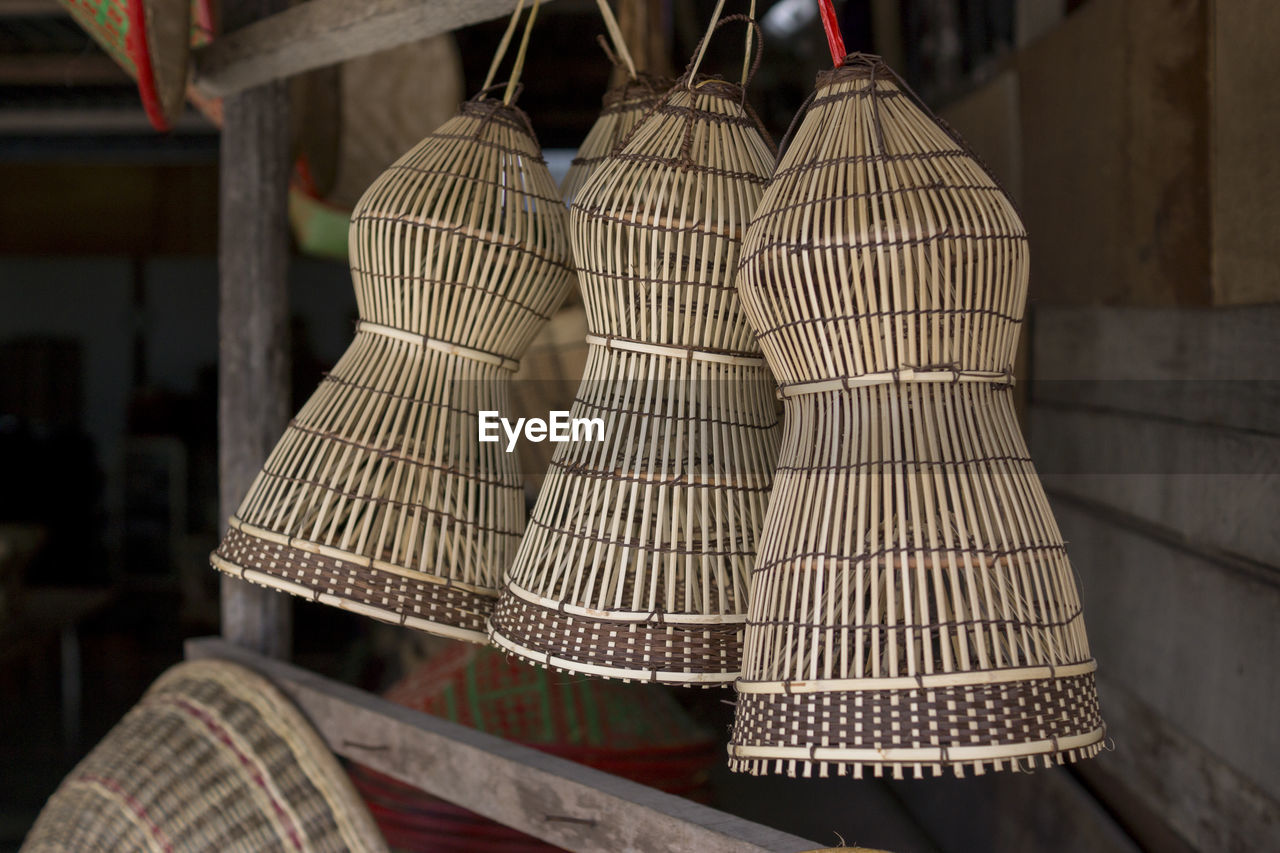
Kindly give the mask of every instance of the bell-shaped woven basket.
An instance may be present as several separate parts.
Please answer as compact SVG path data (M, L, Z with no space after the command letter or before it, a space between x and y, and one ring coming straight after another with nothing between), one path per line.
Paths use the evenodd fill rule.
M142 699L73 770L46 804L22 847L23 853L40 853L131 850L168 850L212 853L291 850L378 852L387 849L379 831L337 760L300 712L272 684L243 667L224 662L204 661L179 664L158 678Z
M491 619L492 639L499 647L539 664L584 674L706 686L738 677L748 580L771 483L779 437L772 381L740 305L734 279L741 236L773 168L769 144L744 105L741 86L695 76L697 60L625 142L602 162L575 199L571 212L571 237L587 315L590 350L572 416L603 420L602 440L559 444L501 600Z
M530 342L567 293L570 266L565 211L526 115L510 103L512 85L504 100L481 95L386 170L362 196L351 217L350 260L360 318L354 342L289 426L252 485L212 560L214 567L251 581L389 621L460 639L484 642L484 622L524 530L526 510L516 458L497 442L478 441L478 412L508 411L509 379Z
M1012 367L1028 285L1027 233L1011 201L961 140L934 120L878 58L852 54L838 69L819 75L816 97L787 150L746 235L739 283L742 297L785 401L785 428L777 475L752 580L743 667L730 750L732 768L753 773L912 773L1017 768L1023 759L1063 762L1096 754L1105 738L1078 593L1062 540L1014 416Z

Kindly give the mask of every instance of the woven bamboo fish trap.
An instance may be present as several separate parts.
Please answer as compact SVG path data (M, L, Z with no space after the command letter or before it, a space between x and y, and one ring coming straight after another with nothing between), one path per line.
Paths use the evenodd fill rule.
M786 423L777 476L752 581L743 669L729 755L738 771L874 775L1017 768L1022 760L1060 762L1095 755L1105 738L1078 594L1064 545L1016 422L1012 400L1012 367L1028 282L1028 238L1013 204L963 142L936 122L879 59L855 54L818 79L816 97L783 158L746 236L739 282L742 297L785 401Z
M672 81L637 73L635 77L629 79L605 93L600 114L580 146L560 187L561 195L567 204L571 204L594 171L657 103L671 86Z
M501 599L491 618L492 639L500 648L541 665L593 675L694 685L722 684L738 676L748 580L771 483L779 435L771 378L742 310L734 281L741 236L772 170L771 148L744 104L742 86L696 76L701 51L686 73L624 143L602 162L575 199L571 212L571 239L586 308L590 350L571 416L604 421L603 440L560 443Z
M273 685L247 669L226 662L204 661L179 664L160 677L141 700L73 770L45 805L21 850L28 853L124 850L237 851L309 850L323 851L386 851L384 840L341 766L304 717Z
M212 561L215 567L244 579L381 619L460 639L484 642L484 621L524 530L526 510L516 458L499 443L478 442L478 411L508 411L509 382L525 349L565 296L570 272L565 211L526 115L510 103L515 87L514 75L502 100L483 92L384 172L355 206L350 232L351 266L360 317L354 342L289 426L249 490ZM527 26L517 67L529 39Z

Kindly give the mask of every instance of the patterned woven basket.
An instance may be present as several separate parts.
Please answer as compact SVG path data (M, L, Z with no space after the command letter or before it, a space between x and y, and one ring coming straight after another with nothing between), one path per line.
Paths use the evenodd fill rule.
M1022 759L1071 760L1096 754L1104 738L1078 593L1060 535L1015 419L1011 393L1012 367L1027 288L1028 250L1024 226L1007 196L959 138L936 123L878 58L851 54L837 70L820 75L815 99L778 167L743 244L741 295L785 400L786 424L778 473L755 567L730 766L746 772L885 773L1016 768Z
M502 101L483 93L462 106L461 112L397 161L368 189L352 214L350 259L360 317L354 342L286 430L229 525L230 529L211 561L216 568L254 582L378 618L459 639L485 641L484 621L524 529L526 510L516 458L499 443L478 442L478 411L509 411L508 385L525 349L565 296L569 280L567 216L526 115L509 102L514 93L514 76Z
M392 701L681 796L707 799L710 769L717 759L714 734L693 721L665 687L592 679L571 679L513 659L494 649L465 644L452 644L416 667L385 694ZM352 778L390 843L406 849L440 851L535 849L557 849L361 766L351 767Z
M180 663L161 676L140 701L77 766L48 801L22 847L24 853L103 851L107 850L248 851L300 850L333 851L386 851L386 844L341 767L310 724L271 684L247 669L221 661Z
M587 314L590 350L572 416L604 420L604 441L560 444L490 627L495 644L543 666L609 677L699 685L723 684L738 676L749 573L769 491L779 438L772 382L741 307L733 280L742 233L773 168L769 145L745 106L742 87L696 76L701 50L689 70L623 144L601 163L573 202L571 236Z
M211 0L192 0L188 2L162 2L158 0L59 0L75 21L136 81L142 103L150 121L157 130L167 130L182 110L188 95L193 95L198 106L216 120L220 117L220 104L202 98L188 86L189 47L207 43L213 35Z

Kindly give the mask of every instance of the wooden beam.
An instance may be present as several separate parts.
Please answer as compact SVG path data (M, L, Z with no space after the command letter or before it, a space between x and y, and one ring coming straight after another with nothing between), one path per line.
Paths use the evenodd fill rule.
M1280 325L1280 305L1204 310L1179 308L1075 307L1038 304L1033 312L1032 401L1104 409L1280 436L1280 337L1274 333Z
M1254 563L1259 570L1271 572L1273 583L1280 584L1280 531L1274 521L1280 501L1280 437L1162 420L1109 411L1085 410L1041 404L1031 406L1031 452L1046 488L1159 525L1177 537L1183 547L1226 554Z
M1099 679L1120 685L1165 720L1271 798L1280 800L1280 769L1273 757L1280 754L1280 729L1275 724L1275 708L1280 705L1280 672L1274 662L1280 658L1280 586L1229 564L1180 547L1141 528L1130 528L1111 507L1090 505L1050 493L1051 502L1079 578L1091 652L1099 662ZM1144 739L1113 718L1105 701L1100 706L1117 751L1144 750ZM1202 787L1197 793L1209 814L1220 795ZM1128 751L1129 760L1146 760ZM1095 760L1106 763L1109 754Z
M220 514L225 519L235 511L290 417L289 368L287 196L291 169L288 94L285 81L277 81L225 98L220 154L219 288L219 438ZM289 597L224 575L221 581L222 632L226 639L265 654L288 657L291 633ZM223 17L232 26L282 5L280 0L241 0L223 4Z
M194 85L204 94L213 97L230 95L256 85L355 58L509 14L515 6L515 0L311 0L234 31L230 29L207 46L194 51L195 65Z
M704 853L751 851L801 851L818 846L813 842L719 812L708 807L427 714L418 712L280 661L271 660L214 638L188 640L186 648L187 659L217 658L241 664L267 677L297 704L336 753L496 821L565 848L580 851L698 851Z
M1160 818L1182 841L1185 849L1226 851L1264 849L1274 842L1275 827L1280 824L1280 803L1168 720L1167 716L1139 699L1122 681L1099 677L1100 701L1110 731L1115 733L1117 749L1077 766L1080 774L1125 820L1126 828L1143 843L1144 849L1175 850L1175 845L1148 824L1128 821L1129 816L1144 809Z
M1214 309L1066 307L1038 306L1034 315L1031 450L1048 488L1166 527L1185 547L1234 555L1272 570L1280 583L1280 532L1273 523L1280 490L1280 339L1273 333L1280 321L1280 306Z
M57 16L67 14L65 8L55 0L0 0L0 18L11 17L40 16Z
M1036 851L1040 853L1074 853L1085 850L1095 853L1139 853L1139 849L1105 809L1065 767L1037 768L1034 773L990 773L977 777L895 781L886 783L917 821L947 851ZM1106 760L1105 755L1079 763L1083 765Z
M0 86L60 86L127 85L132 82L127 73L110 57L102 53L90 54L49 53L0 55Z

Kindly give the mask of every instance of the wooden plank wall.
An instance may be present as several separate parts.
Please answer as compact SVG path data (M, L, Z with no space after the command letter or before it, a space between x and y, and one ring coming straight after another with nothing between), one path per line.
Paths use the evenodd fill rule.
M1280 540L1276 525L1280 494L1280 306L1210 310L1040 306L1033 312L1030 402L1031 445L1080 578L1090 643L1099 663L1102 708L1116 749L1078 767L1078 774L1129 833L1147 849L1258 850L1275 845L1280 821L1280 733L1275 709L1280 703Z

